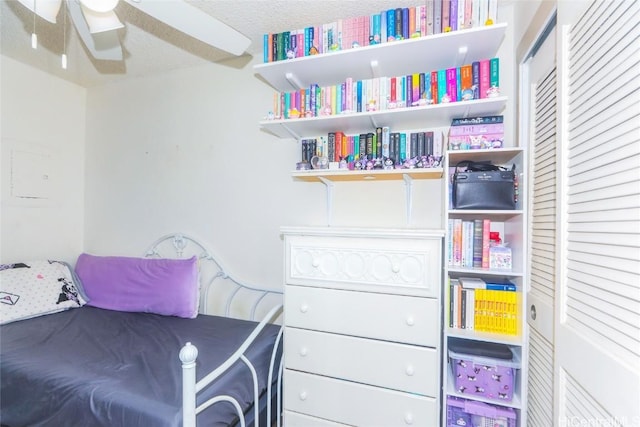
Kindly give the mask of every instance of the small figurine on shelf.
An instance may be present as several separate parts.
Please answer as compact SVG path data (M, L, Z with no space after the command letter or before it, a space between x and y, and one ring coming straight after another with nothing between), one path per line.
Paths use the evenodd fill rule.
M293 108L289 110L289 118L293 119L301 117L300 116L300 112L297 108Z
M383 168L383 162L381 158L376 158L375 160L374 158L373 169L376 170L382 170Z
M276 116L273 111L270 111L266 114L268 115L264 118L267 120L275 120L276 118Z
M370 112L377 111L376 99L370 99L367 103L366 107L366 111Z
M384 160L383 169L385 170L389 170L394 169L394 160L391 158L385 158Z
M407 159L402 163L402 168L405 169L412 169L416 168L416 165L417 161L416 157L411 158Z
M440 103L450 103L451 101L451 97L448 95L450 94L444 93L440 100Z
M372 160L367 160L365 164L365 169L368 170L373 170L374 168L374 161Z
M487 96L488 98L492 98L500 96L500 88L497 86L492 86L488 89L487 90Z
M473 86L469 88L465 88L461 93L461 97L462 101L474 100L474 94L477 86L473 84Z
M348 167L348 163L346 159L345 158L341 158L339 162L339 169L347 169Z
M363 168L363 161L362 161L359 159L355 161L353 167L354 170L362 170Z
M319 54L317 47L313 46L312 45L309 49L309 56L315 55Z

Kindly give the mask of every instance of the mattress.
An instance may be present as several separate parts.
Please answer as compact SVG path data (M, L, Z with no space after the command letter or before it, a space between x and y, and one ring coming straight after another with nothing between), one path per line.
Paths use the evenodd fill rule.
M194 320L146 313L119 312L86 306L76 309L11 323L0 327L0 422L11 427L64 425L69 426L179 426L182 422L182 370L178 354L184 344L189 341L198 348L197 373L198 380L224 362L254 329L256 322L200 314ZM252 409L253 391L251 375L244 363L239 362L198 396L198 404L217 394L223 393L236 398L245 411ZM245 354L254 365L258 374L261 393L265 390L272 348L279 326L269 325ZM217 404L197 416L198 426L228 426L238 421L232 404L226 402Z

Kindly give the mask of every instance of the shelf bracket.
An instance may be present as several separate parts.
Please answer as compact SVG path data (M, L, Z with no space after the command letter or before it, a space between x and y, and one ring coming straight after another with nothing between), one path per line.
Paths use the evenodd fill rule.
M466 61L468 50L468 46L464 45L465 46L460 46L458 49L458 64L462 65L462 64L466 63Z
M283 124L285 123L281 124L282 128L292 137L297 140L299 140L302 138L292 130L285 124Z
M380 69L378 60L371 60L370 63L372 78L376 78L380 77Z
M298 90L304 88L304 87L300 81L295 74L291 72L286 72L285 77L291 86L296 90Z
M412 186L413 178L408 174L403 174L403 179L405 183L406 197L406 220L408 226L411 222L412 204Z
M318 177L319 180L325 185L327 194L327 200L326 204L327 210L327 225L330 226L332 225L332 210L333 194L334 182L329 180L324 177Z

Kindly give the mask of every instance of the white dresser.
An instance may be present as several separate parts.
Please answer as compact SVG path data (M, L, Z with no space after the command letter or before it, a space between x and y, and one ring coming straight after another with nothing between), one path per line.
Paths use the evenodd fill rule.
M302 427L352 425L371 427L416 426L426 427L439 426L441 377L441 324L442 248L443 230L284 227L282 231L285 245L285 339L284 406L286 427Z

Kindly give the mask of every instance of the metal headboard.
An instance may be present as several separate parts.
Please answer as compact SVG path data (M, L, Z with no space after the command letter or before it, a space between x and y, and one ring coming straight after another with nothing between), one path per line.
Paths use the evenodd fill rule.
M181 233L167 234L155 241L145 253L145 257L164 258L189 258L195 255L199 261L200 287L200 302L199 313L210 314L253 320L259 320L274 306L282 303L282 291L253 286L236 279L227 272L218 260L216 260L206 246L196 239Z

